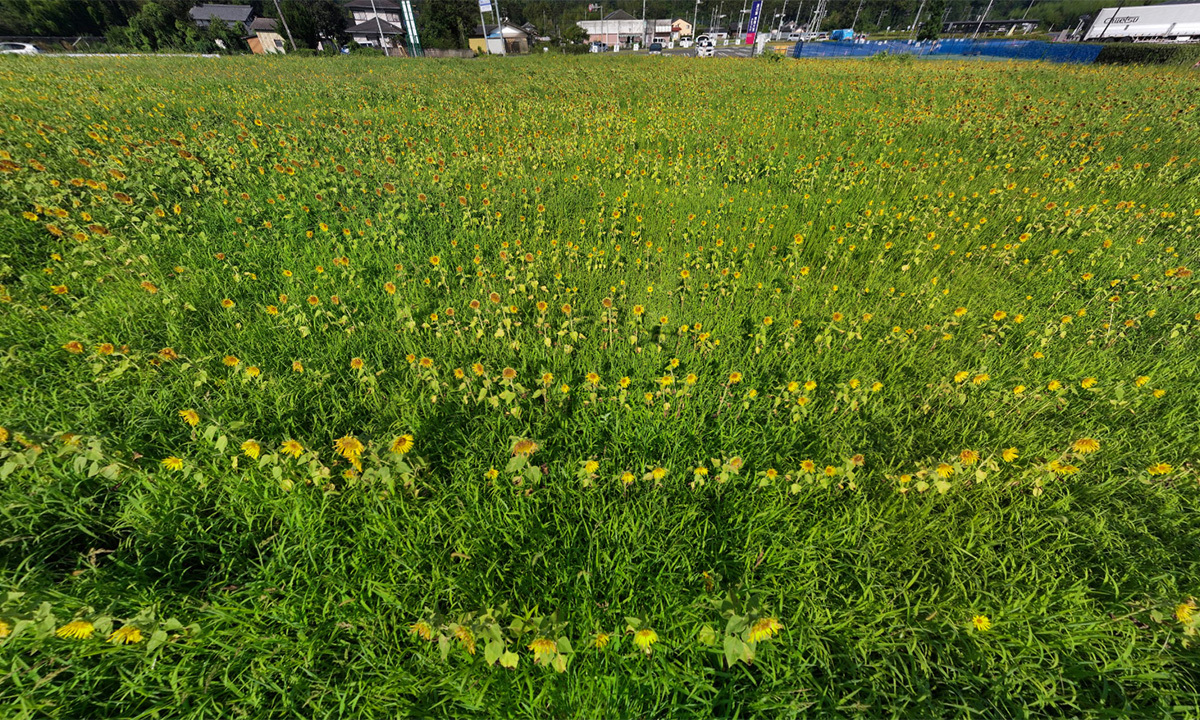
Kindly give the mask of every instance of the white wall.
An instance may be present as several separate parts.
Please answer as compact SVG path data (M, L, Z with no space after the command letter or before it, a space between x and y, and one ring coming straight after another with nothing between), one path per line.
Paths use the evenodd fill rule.
M1161 5L1105 8L1098 13L1097 18L1085 35L1084 40L1116 38L1139 38L1192 36L1200 38L1200 3L1187 4Z

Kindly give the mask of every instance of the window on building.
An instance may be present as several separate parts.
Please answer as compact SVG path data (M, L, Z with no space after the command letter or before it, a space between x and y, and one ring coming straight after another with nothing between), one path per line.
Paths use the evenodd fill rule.
M282 39L278 38L274 40L275 47L279 49L283 49L284 45Z

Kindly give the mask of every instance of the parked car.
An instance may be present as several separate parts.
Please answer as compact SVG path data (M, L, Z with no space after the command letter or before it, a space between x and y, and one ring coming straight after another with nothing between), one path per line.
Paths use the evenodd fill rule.
M10 54L33 55L42 53L36 46L27 43L9 42L0 43L0 54Z
M707 35L701 35L696 38L695 44L696 46L696 53L697 57L713 57L715 54L715 44L712 38Z
M661 54L663 49L662 43L655 42L650 44L648 48L649 54Z
M792 33L787 36L787 42L797 42L806 39L804 33L795 32L797 33Z
M590 46L590 53L601 53L606 52L610 49L607 43L599 42L593 42Z

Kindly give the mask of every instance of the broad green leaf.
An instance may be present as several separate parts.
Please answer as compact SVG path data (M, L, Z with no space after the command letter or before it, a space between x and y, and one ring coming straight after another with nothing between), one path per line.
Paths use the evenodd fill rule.
M484 656L486 662L490 665L494 665L500 658L504 651L504 645L502 641L494 639L488 641L485 647Z

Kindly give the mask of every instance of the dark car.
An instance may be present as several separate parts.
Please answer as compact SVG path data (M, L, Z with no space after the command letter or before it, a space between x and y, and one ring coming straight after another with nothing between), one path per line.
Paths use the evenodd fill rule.
M654 42L649 45L648 50L650 54L661 54L663 49L662 44L658 42Z

